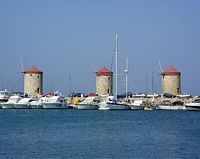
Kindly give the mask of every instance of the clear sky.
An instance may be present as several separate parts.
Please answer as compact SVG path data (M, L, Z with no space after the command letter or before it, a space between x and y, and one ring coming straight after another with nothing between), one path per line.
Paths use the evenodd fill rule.
M119 66L121 74L119 78L119 89L122 94L125 90L125 86L123 70L125 67L125 58L129 57L129 91L134 92L145 92L146 88L146 75L147 73L148 91L151 91L151 79L153 70L154 88L159 93L161 89L159 61L164 69L171 65L178 69L182 74L182 92L187 92L196 95L200 95L200 8L200 0L0 0L0 77L1 81L0 86L9 90L19 90L23 91L23 85L22 70L20 64L21 60L25 69L33 65L41 69L44 73L44 92L59 90L65 94L69 92L69 74L72 80L71 87L74 92L95 92L95 71L104 66L111 67L114 48L115 32L119 33L120 54L119 57Z

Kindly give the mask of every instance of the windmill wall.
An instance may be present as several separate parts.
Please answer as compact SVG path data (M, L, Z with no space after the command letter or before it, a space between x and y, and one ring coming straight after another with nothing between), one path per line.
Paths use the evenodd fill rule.
M31 67L31 68L27 70L24 73L23 71L24 75L24 93L29 95L30 96L39 96L43 94L43 72L41 72L38 68L34 67Z
M181 87L180 80L181 82L180 76L162 76L162 91L163 95L165 93L171 93L175 95L180 94L181 92Z
M168 67L165 71L161 73L162 77L162 91L163 95L165 93L172 93L174 95L181 94L181 74L177 69L172 66Z

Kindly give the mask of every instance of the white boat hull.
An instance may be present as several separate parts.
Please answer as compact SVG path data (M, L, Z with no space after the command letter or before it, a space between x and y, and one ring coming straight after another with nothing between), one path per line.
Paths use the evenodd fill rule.
M109 110L111 108L107 107L100 107L97 109L102 110Z
M186 110L186 107L181 105L175 106L166 106L160 105L159 104L158 109L163 110Z
M2 109L13 109L14 108L14 104L1 104Z
M43 106L41 105L36 105L32 104L34 105L30 105L28 106L32 109L43 109Z
M127 105L120 104L116 104L106 103L108 104L104 104L100 105L99 110L130 110L130 107Z
M99 106L98 105L90 104L77 104L77 109L84 110L97 110Z
M27 104L14 104L14 108L19 109L28 109L29 108Z
M200 99L197 99L195 100L190 103L186 104L186 109L188 110L199 111L200 109Z
M144 107L146 106L140 106L136 105L138 106L134 105L136 106L132 105L129 107L133 110L144 110Z
M59 103L43 103L42 106L44 109L67 109L68 108L67 104Z
M192 111L200 111L200 106L196 106L186 105L186 109Z

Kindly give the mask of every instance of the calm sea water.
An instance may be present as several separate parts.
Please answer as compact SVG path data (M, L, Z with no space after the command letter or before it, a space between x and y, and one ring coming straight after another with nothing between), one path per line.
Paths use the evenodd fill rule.
M68 158L72 159L81 158L121 158L200 158L200 112L178 111L90 111L68 110L6 110L0 109L0 158Z

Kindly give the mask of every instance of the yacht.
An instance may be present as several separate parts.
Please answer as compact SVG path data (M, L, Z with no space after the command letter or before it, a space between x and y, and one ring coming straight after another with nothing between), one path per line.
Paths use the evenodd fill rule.
M133 100L135 101L130 104L130 108L133 110L144 110L144 108L146 105L146 101L144 100Z
M0 92L0 103L7 102L9 98L10 94L9 95L9 91L5 90L1 91Z
M125 104L120 104L118 103L116 98L113 96L109 96L105 98L104 101L100 102L99 106L99 110L129 110L130 108L131 107Z
M35 100L32 99L34 98L28 97L23 97L23 98L18 101L18 102L14 104L14 108L21 109L25 109L30 108L29 105L30 102Z
M196 99L190 103L186 104L186 106L185 106L187 110L192 110L197 111L195 110L199 111L200 109L200 99Z
M43 108L42 103L43 96L42 98L36 99L32 101L31 100L28 104L29 108L36 109L42 109Z
M186 110L186 107L185 107L183 102L179 100L177 101L172 102L168 100L166 100L162 101L158 106L158 109L163 110Z
M23 98L24 94L20 92L16 92L12 93L12 94L9 98L7 102L1 104L2 108L5 109L10 109L15 108L14 105L15 104L17 103Z
M89 110L94 109L92 110L97 109L99 108L99 104L100 100L98 96L90 96L86 98L85 99L85 100L79 103L77 103L77 109L78 109L85 110L83 109Z
M53 95L48 95L43 97L42 96L40 100L42 104L42 107L45 109L64 109L68 108L68 106L66 102L65 103L65 98L58 93L54 93Z

